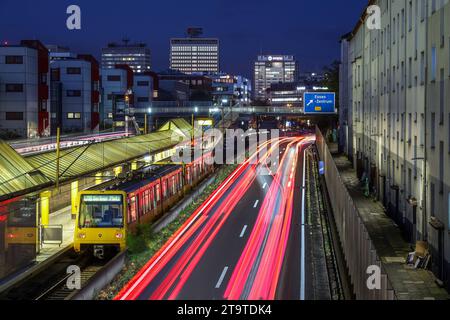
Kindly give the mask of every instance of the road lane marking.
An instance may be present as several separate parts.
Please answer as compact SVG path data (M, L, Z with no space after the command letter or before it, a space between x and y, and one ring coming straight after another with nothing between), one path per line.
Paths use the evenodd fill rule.
M302 209L301 224L301 266L300 289L300 300L305 300L305 200L306 178L306 149L303 154L304 159L303 160L303 172L302 195Z
M264 183L263 187L261 188L266 189L267 185L267 183Z
M248 227L246 224L243 228L243 229L240 235L240 238L243 238Z
M257 207L259 203L259 200L256 200L255 205L254 203L254 208L258 208Z
M226 275L229 268L230 267L225 267L217 283L215 288L218 289L220 288Z

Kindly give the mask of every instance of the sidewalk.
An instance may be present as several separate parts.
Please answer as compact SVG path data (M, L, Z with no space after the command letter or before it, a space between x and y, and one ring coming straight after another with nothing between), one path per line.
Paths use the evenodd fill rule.
M385 214L385 210L381 203L365 197L362 192L356 173L346 156L336 154L337 146L333 144L328 144L341 177L349 192L356 206L359 211L375 247L379 257L381 258L383 267L387 273L398 300L448 300L450 297L446 290L438 287L434 280L434 276L430 271L419 269L413 269L405 264L406 258L409 252L413 251L409 244L402 238L401 231L393 221Z

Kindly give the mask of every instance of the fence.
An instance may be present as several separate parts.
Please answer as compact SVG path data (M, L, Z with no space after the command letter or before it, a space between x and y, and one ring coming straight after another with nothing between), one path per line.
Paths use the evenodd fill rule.
M316 130L316 140L319 155L325 166L325 178L335 221L346 262L354 293L357 300L396 300L395 295L386 273L377 254L376 250L358 210L346 187L341 178L323 135L317 127ZM369 266L378 266L381 271L381 289L369 289L367 283L371 274L367 274Z

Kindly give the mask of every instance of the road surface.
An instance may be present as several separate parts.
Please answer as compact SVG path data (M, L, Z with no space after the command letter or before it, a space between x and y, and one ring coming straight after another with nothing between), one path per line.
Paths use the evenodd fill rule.
M120 300L178 300L242 300L305 299L305 293L308 289L307 268L305 263L306 249L304 224L304 150L312 141L312 137L290 137L272 141L264 145L233 173L202 205L130 282L126 285L115 299Z

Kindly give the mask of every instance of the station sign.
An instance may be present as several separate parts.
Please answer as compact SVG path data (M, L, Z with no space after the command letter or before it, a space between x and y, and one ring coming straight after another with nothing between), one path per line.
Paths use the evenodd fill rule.
M307 91L304 95L304 114L332 114L336 113L335 93L327 92L316 92L312 93Z

